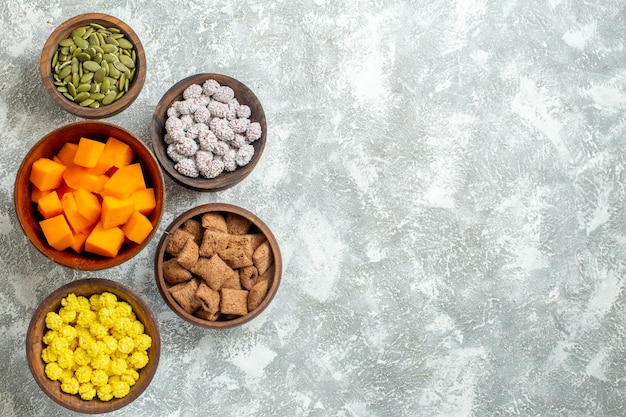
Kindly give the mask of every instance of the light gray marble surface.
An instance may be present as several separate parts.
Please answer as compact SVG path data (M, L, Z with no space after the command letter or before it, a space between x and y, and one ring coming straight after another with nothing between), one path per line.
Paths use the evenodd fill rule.
M554 0L424 0L116 1L4 1L0 6L0 244L0 375L0 416L72 416L41 393L25 363L25 333L37 303L57 287L81 277L100 276L124 282L144 296L159 320L163 346L159 369L151 385L138 400L111 416L622 416L626 414L625 265L626 233L625 192L626 130L626 1ZM155 287L152 265L157 240L124 266L94 273L76 272L51 263L27 242L15 218L12 195L15 172L28 148L51 129L80 119L61 111L43 89L38 70L40 49L53 28L72 16L87 12L105 12L128 22L141 38L148 60L148 75L142 94L128 110L107 120L129 129L149 143L149 123L154 106L172 84L194 73L217 71L247 83L261 100L268 119L268 144L259 165L245 181L231 189L209 195L183 190L167 178L166 210L160 230L187 208L209 202L229 202L253 211L271 227L279 241L284 259L283 283L272 305L253 323L230 331L209 331L186 324L169 310Z

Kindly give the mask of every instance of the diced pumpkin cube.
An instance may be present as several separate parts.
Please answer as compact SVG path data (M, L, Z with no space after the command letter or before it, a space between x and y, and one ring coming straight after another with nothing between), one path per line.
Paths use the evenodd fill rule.
M33 163L29 179L31 183L41 191L48 191L59 187L63 181L63 174L67 168L66 166L47 158L41 158Z
M62 214L40 221L39 223L49 245L58 250L64 250L72 245L74 240L72 232L64 216Z
M57 216L63 213L63 208L60 200L56 191L52 191L39 199L37 207L40 214L46 219Z
M103 228L108 228L122 225L127 222L135 210L134 207L134 201L132 198L120 199L110 196L104 196L102 202L101 221Z
M119 251L124 242L124 232L118 227L104 228L101 222L98 222L85 241L84 251L108 257L115 257Z
M59 197L59 199L62 199L64 194L69 193L67 192L71 193L75 191L76 190L70 187L64 182L63 183L63 184L55 190L57 193Z
M135 203L135 209L144 215L150 215L156 207L156 202L155 193L153 188L143 188L132 193L132 197Z
M100 201L96 195L84 189L79 189L73 192L79 214L80 213L83 217L95 222L99 218L101 211L101 205Z
M73 236L74 240L73 243L70 247L74 252L78 253L82 253L84 250L86 240L89 235L93 229L93 226L80 232L73 232Z
M105 144L99 141L87 138L81 137L79 141L74 160L74 164L88 168L92 168L96 166L104 150Z
M86 218L79 213L77 204L73 193L65 193L61 199L61 203L63 208L64 213L71 227L75 232L79 232L88 228L94 224L98 220L94 221Z
M129 240L139 244L143 242L153 229L153 226L149 219L138 211L134 211L131 216L122 228L125 235Z
M97 194L101 193L104 187L104 184L108 181L110 177L108 175L104 174L98 176L98 182L94 188L93 192Z
M42 191L33 185L31 191L31 201L34 203L38 203L38 200L42 197L51 192L52 191Z
M66 142L59 151L56 156L63 164L63 165L68 166L73 165L78 146L78 144L74 143Z
M63 175L63 179L67 185L71 188L76 189L84 189L91 192L95 189L99 182L99 176L91 173L90 173L88 169L78 165L72 165L66 169Z
M135 163L127 166L119 167L105 184L101 192L102 195L112 196L121 199L127 199L135 190L146 188L145 181L140 163Z
M119 167L125 166L131 164L134 158L134 153L131 147L127 144L113 137L109 137L105 145L104 154L109 157L112 161L112 166Z
M103 153L101 157L93 168L88 168L88 172L95 175L99 176L104 174L113 166L112 164L112 160Z

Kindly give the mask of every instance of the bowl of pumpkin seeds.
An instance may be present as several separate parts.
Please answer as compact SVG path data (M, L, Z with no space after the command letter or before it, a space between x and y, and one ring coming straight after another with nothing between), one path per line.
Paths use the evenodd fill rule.
M40 60L40 71L44 87L59 106L68 112L87 119L100 119L110 117L128 108L139 95L145 81L146 73L146 61L144 49L138 36L126 23L112 16L100 13L89 13L76 16L64 22L54 29L44 45Z

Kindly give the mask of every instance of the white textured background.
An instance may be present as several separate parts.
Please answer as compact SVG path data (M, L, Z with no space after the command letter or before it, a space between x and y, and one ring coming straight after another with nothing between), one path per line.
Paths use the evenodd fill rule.
M26 367L24 342L28 322L39 301L62 284L88 275L120 280L141 293L158 317L163 345L160 367L149 389L135 402L112 416L224 416L622 416L626 414L625 263L626 1L530 0L400 0L113 1L7 0L0 5L0 271L0 416L72 416L41 393ZM198 72L219 72L239 79L258 94L268 119L268 144L257 169L237 187L211 195L183 190L167 179L167 203L161 229L186 209L207 202L228 202L247 208L266 221L280 242L284 263L283 283L272 305L258 319L241 328L217 332L190 326L169 311L155 288L152 265L157 240L126 265L97 273L80 273L52 264L27 243L15 218L12 196L16 170L30 146L51 129L79 119L61 111L45 92L38 74L39 51L52 29L70 17L83 12L105 12L128 22L138 34L147 52L148 73L144 91L130 109L108 120L129 129L149 143L149 123L154 106L173 83Z

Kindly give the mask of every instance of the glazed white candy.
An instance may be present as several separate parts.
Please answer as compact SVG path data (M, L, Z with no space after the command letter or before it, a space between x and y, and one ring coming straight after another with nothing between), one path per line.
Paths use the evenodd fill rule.
M225 171L233 171L239 166L244 166L249 163L254 154L254 147L249 144L263 136L259 122L250 122L251 110L249 106L239 103L232 88L227 86L221 86L216 80L208 79L202 85L196 84L188 86L183 92L183 100L174 102L167 111L164 140L168 145L166 153L175 163L175 169L183 175L191 177L201 176L213 179Z
M190 177L199 177L199 172L197 168L194 160L186 158L177 162L174 167L177 171L183 175Z

